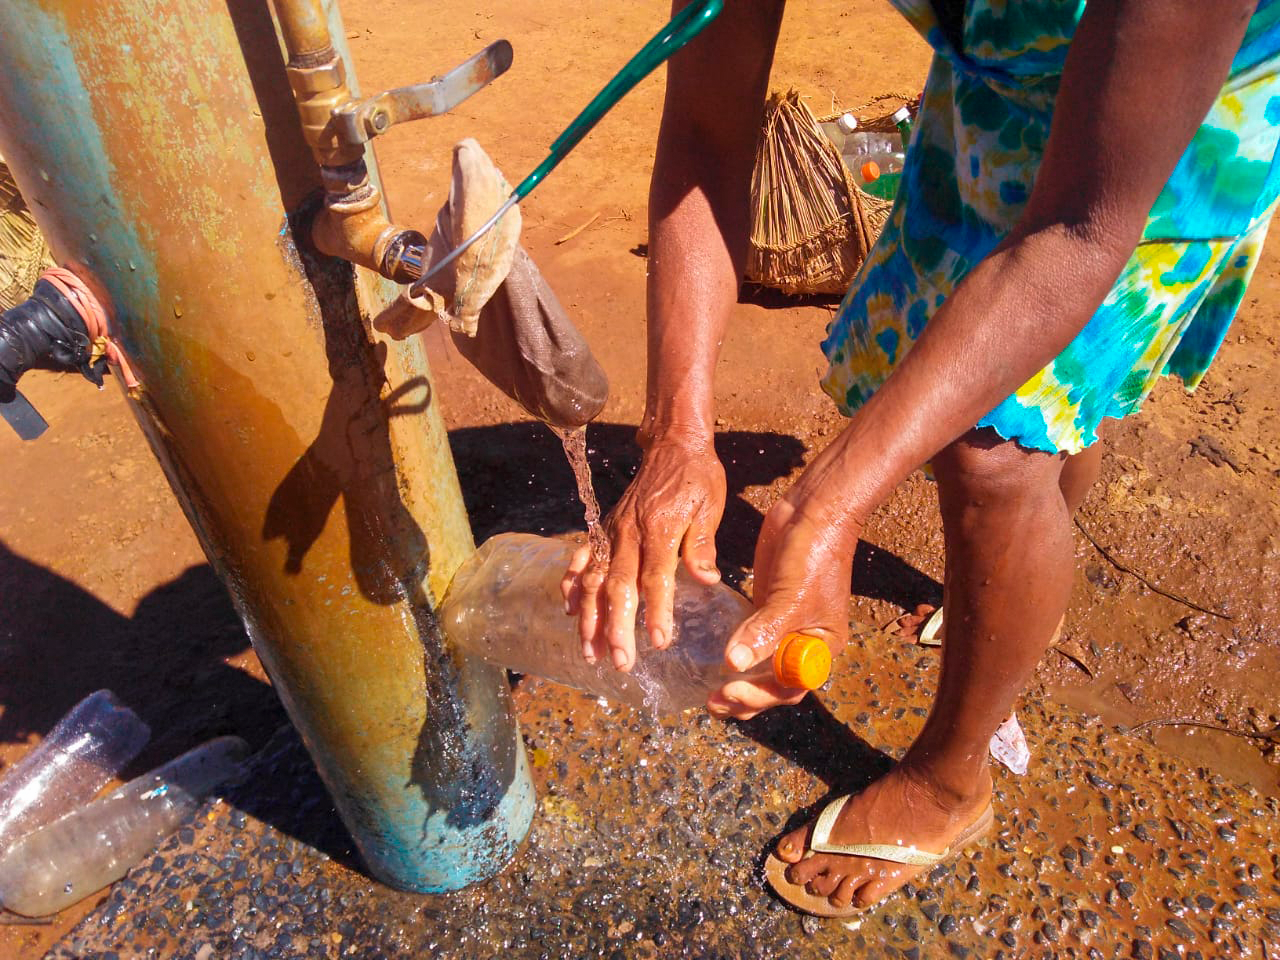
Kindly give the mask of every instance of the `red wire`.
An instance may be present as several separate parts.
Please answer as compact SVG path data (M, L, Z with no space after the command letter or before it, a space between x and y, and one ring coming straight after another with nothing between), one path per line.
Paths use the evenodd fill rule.
M117 369L127 389L132 390L140 385L123 351L111 335L106 311L85 283L69 269L54 266L45 271L41 276L55 286L73 304L84 323L91 342L100 347L109 364Z

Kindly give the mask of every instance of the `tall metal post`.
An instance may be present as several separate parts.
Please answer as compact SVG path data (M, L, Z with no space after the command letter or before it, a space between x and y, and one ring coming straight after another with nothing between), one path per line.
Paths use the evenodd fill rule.
M380 341L368 321L391 291L376 275L315 253L305 241L308 209L321 182L303 137L267 0L94 0L4 0L0 5L0 148L59 260L90 282L115 311L120 339L143 385L130 402L211 562L229 587L253 641L373 874L394 886L423 892L455 889L493 874L511 857L530 824L535 798L503 673L451 651L438 630L433 606L473 544L433 387L419 346ZM330 8L331 37L346 35Z

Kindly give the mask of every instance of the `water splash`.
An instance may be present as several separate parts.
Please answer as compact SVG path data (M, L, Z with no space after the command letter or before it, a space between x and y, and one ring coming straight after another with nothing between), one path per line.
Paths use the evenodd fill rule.
M661 711L664 701L664 688L658 679L650 675L642 663L631 673L633 678L642 691L644 708L655 731L655 739L660 739L664 731L661 719Z
M583 505L592 559L597 566L607 566L610 560L610 543L600 522L600 508L594 489L591 471L586 448L586 426L568 430L552 426L552 431L560 438L576 483L579 498Z

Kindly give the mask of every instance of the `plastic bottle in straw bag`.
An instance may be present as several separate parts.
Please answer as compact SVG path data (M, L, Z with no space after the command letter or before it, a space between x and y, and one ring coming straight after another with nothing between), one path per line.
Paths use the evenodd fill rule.
M905 161L905 150L910 141L912 129L909 110L904 106L894 113L892 118L897 128L897 134L871 131L856 131L845 138L842 157L863 191L877 197L892 200L896 193Z
M448 637L462 648L493 663L657 712L673 712L704 705L709 693L734 677L755 678L772 674L786 687L815 690L828 679L832 654L820 638L795 634L786 637L772 660L745 674L734 674L724 662L725 645L732 632L752 611L751 603L724 584L704 585L678 569L673 610L674 633L671 645L661 651L650 646L643 603L636 620L636 662L628 674L604 663L590 664L583 657L575 619L565 613L560 583L576 544L524 534L503 534L491 538L458 570L441 607L442 624Z

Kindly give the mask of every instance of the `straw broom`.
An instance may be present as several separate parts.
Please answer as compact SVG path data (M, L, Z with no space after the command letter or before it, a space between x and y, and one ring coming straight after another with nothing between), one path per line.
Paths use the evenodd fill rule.
M49 249L19 193L7 166L0 157L0 310L6 310L25 300L30 296L40 272L53 264Z
M844 294L866 255L891 205L858 190L835 147L822 131L815 117L795 91L770 97L757 155L751 190L753 219L746 278L791 294Z

